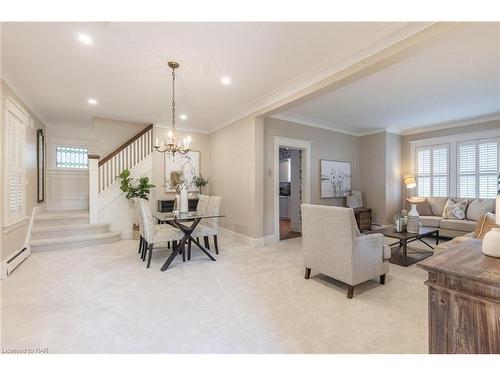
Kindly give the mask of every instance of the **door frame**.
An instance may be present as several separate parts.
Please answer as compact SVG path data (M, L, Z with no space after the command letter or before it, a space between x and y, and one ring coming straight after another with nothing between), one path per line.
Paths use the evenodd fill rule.
M285 147L299 149L302 151L302 169L303 173L302 178L302 203L311 203L311 154L312 142L307 140L286 137L274 136L273 160L274 174L273 191L274 215L274 233L275 241L280 241L279 222L279 151L280 147Z

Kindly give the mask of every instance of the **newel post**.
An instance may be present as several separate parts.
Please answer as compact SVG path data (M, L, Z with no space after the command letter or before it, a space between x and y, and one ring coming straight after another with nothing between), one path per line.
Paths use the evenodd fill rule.
M98 205L99 183L99 168L98 164L100 156L98 155L88 155L89 165L89 216L91 225L99 222L98 215L99 209Z

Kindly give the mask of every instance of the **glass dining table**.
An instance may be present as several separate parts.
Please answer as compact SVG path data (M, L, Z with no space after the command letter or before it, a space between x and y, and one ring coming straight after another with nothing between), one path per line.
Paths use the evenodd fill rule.
M166 271L175 258L189 241L194 244L209 258L213 261L217 260L209 253L207 249L202 246L197 239L191 236L193 232L202 219L222 218L226 215L219 215L200 214L196 212L181 213L175 212L162 212L158 211L153 214L153 217L161 224L168 224L182 231L184 234L183 238L179 241L161 268L161 271Z

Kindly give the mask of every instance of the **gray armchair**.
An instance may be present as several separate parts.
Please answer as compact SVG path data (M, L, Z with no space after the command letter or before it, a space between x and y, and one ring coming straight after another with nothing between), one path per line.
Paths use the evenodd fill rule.
M354 286L371 279L380 277L380 283L385 284L385 275L389 270L390 248L384 244L383 234L375 234L361 235L359 231L351 208L325 206L319 205L302 204L302 227L304 264L306 268L305 278L309 279L311 270L324 274L347 284L348 288L347 298L352 298Z

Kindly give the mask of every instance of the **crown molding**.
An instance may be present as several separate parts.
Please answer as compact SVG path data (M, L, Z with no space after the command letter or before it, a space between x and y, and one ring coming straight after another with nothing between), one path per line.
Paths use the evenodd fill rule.
M18 86L16 82L5 68L4 64L2 67L1 80L17 95L22 102L38 119L41 122L45 125L48 123L48 119L42 112L39 108L31 99L28 94L27 94Z
M203 130L188 128L180 127L182 128L176 127L176 129L177 131L188 132L192 133L203 134L207 135L211 133L211 131ZM159 128L169 129L171 128L171 124L166 124L158 122L156 123L154 123L154 127Z
M299 124L323 129L359 137L362 136L380 133L387 131L381 128L367 129L356 128L349 126L340 125L329 121L316 119L305 116L294 114L288 112L284 112L270 116L272 118Z
M294 114L288 112L284 112L269 116L272 118L290 122L299 124L323 129L341 133L355 136L358 133L359 129L355 129L333 123L328 121L316 119L305 116Z
M500 112L496 112L494 113L482 116L478 116L460 120L447 122L424 126L417 127L410 129L397 132L397 134L404 135L410 135L433 131L442 130L457 127L470 125L479 124L492 121L500 120ZM396 131L392 130L392 132L396 133ZM392 128L390 127L387 129L389 130Z
M233 116L227 120L219 123L210 128L208 132L211 133L251 115L263 115L258 112L270 106L295 94L365 59L429 28L436 24L435 22L429 22L415 23L407 22L402 28L400 24L391 25L388 27L393 29L389 35L380 38L378 42L364 48L338 63L333 65L327 61L310 71L261 96L246 106L237 110Z

